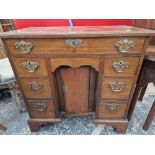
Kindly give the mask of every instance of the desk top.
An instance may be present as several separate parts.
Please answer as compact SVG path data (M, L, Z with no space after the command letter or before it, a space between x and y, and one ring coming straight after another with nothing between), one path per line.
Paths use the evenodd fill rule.
M39 38L50 38L69 37L92 37L116 36L155 36L155 31L146 29L129 26L82 26L68 27L60 26L58 27L32 27L20 29L18 30L1 33L0 32L0 37L3 38L32 38L30 37Z

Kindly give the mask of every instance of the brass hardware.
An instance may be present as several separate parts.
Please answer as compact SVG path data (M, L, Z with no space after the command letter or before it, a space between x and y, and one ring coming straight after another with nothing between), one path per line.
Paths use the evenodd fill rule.
M120 109L120 105L118 104L113 103L111 104L106 104L106 110L111 111L119 110Z
M67 86L65 84L63 87L64 92L67 92L68 90Z
M115 44L115 45L119 52L124 53L126 53L130 51L130 49L134 47L135 46L135 42L127 39L125 39L123 40L117 41Z
M32 82L28 84L29 88L30 88L35 91L38 91L44 87L44 85L40 83L36 82Z
M47 104L45 103L36 103L35 106L35 110L41 112L45 111L46 108L47 110Z
M29 72L35 72L38 68L39 66L40 65L35 62L29 61L27 61L21 64L22 68L28 71Z
M112 90L112 91L117 92L119 92L123 90L125 86L126 85L122 82L120 82L116 81L118 82L110 82L110 84L109 85Z
M129 66L128 67L128 62L122 61L124 60L121 60L113 62L112 67L115 71L120 73L126 70Z
M16 42L15 46L18 51L24 54L27 54L31 52L34 46L32 43L25 41L21 40L23 41Z
M70 47L74 48L78 46L82 43L82 40L80 39L67 39L69 40L65 40L65 44L69 45Z

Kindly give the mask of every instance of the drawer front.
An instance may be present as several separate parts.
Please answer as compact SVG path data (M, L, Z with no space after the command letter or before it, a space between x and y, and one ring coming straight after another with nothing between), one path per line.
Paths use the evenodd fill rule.
M87 54L96 53L134 53L132 52L140 53L143 47L144 39L143 37L117 37L113 38L107 37L109 38L85 38L65 39L8 39L7 42L8 47L11 54L21 55L30 54L53 54L70 53L68 54L75 53L89 53Z
M44 101L40 100L42 101L38 100L33 100L35 101L29 100L31 101L27 101L27 105L30 117L32 118L36 118L40 119L44 118L49 119L47 118L51 119L49 118L55 118L55 113L53 101L49 101L43 100Z
M87 66L85 65L93 67L96 71L99 71L100 61L100 59L98 58L52 58L50 59L52 72L54 72L58 67L63 66L68 66L74 68L78 68L82 66Z
M50 98L52 96L51 93L50 83L49 80L45 79L29 79L27 80L20 80L21 85L25 96L27 98Z
M45 59L39 58L16 58L11 60L13 60L14 67L15 65L16 72L19 77L47 77L48 75L47 70L46 63Z
M117 79L117 78L115 79L104 79L102 82L102 98L111 99L128 99L131 91L132 90L133 80L125 79L119 79L121 78Z
M138 57L126 57L120 56L118 57L111 57L105 58L104 63L104 76L136 76L140 58Z
M99 118L102 119L123 119L125 114L126 108L127 103L125 102L119 102L113 101L115 102L110 101L106 101L102 100L100 103L99 112Z

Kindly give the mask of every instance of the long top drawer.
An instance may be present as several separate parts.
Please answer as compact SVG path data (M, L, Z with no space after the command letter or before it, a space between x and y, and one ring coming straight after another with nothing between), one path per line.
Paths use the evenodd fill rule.
M142 50L144 42L144 38L142 37L108 37L103 38L81 38L61 39L7 39L6 41L11 55L25 55L46 54L72 54L76 53L78 54L82 53L87 54L97 54L126 53L140 53Z

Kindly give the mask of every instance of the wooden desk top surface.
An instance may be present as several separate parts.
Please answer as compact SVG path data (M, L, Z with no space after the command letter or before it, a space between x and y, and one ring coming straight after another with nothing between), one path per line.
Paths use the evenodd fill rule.
M82 26L68 27L64 27L58 26L60 27L31 27L8 32L0 33L0 37L3 38L25 38L23 37L30 38L33 36L33 37L37 38L41 37L42 38L48 38L67 37L92 37L116 36L155 36L155 31L141 28L138 28L130 26Z

